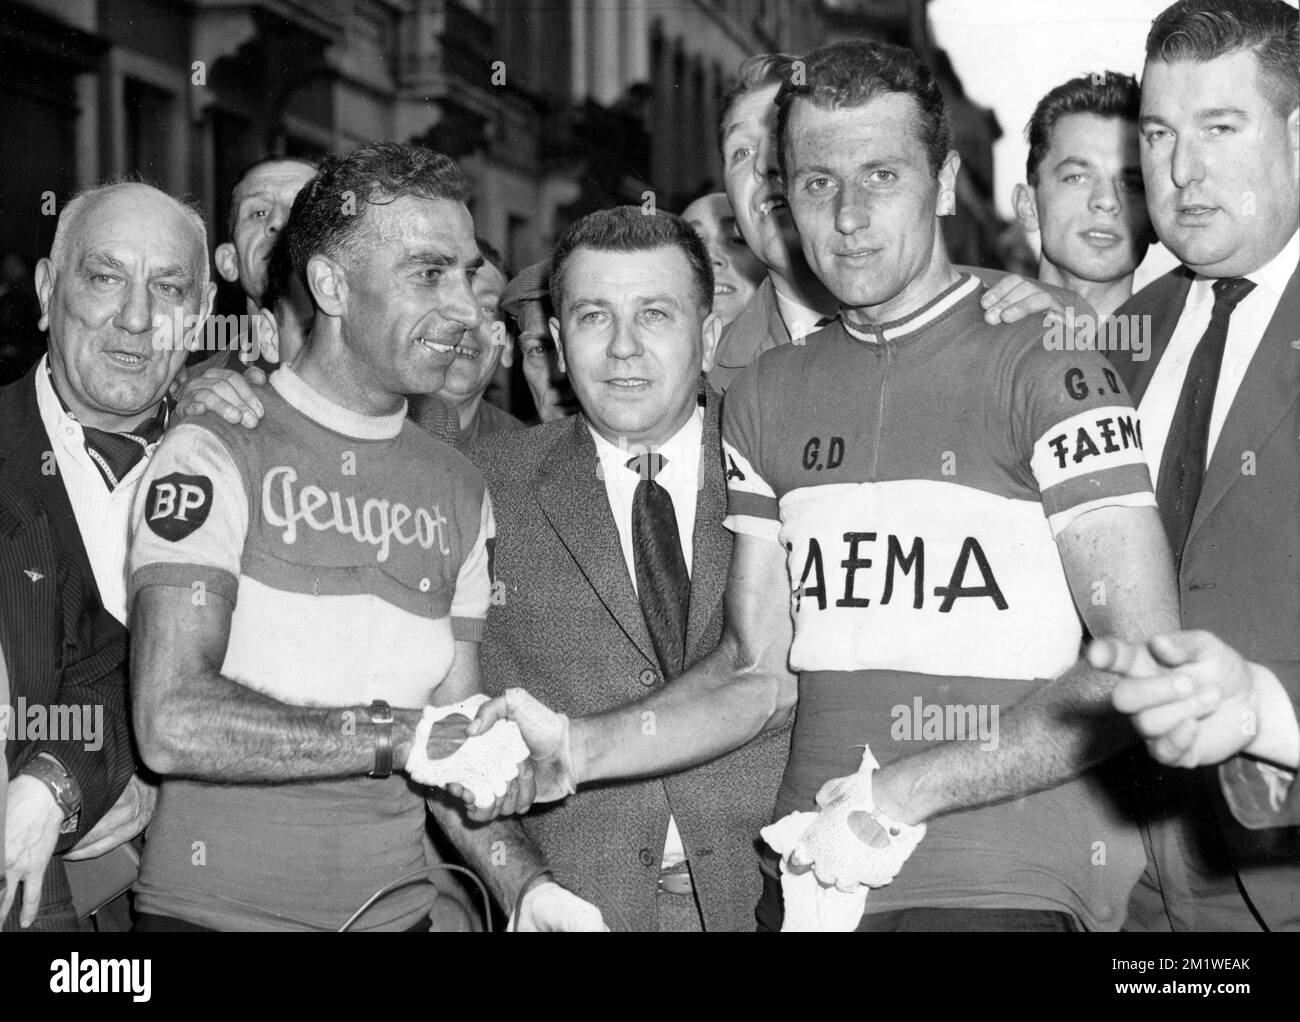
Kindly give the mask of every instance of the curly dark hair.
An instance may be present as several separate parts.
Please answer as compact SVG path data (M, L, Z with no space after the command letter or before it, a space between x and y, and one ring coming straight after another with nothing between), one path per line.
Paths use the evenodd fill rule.
M785 162L790 112L796 100L803 99L824 110L862 106L883 93L899 93L913 97L919 113L917 133L926 150L930 172L936 176L947 158L950 147L950 131L945 101L938 83L925 63L910 49L892 44L861 40L847 40L823 46L805 55L801 74L794 74L783 81L776 98L778 108L777 129L778 158L783 177L787 172Z
M355 245L370 206L387 204L404 196L467 203L470 186L456 163L446 156L419 145L388 142L365 144L344 154L325 157L317 174L299 193L292 207L289 250L293 271L307 289L307 262L313 255L324 254L343 259Z

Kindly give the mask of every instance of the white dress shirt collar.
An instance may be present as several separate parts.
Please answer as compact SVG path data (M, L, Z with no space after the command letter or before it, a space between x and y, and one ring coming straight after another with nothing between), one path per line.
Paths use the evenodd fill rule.
M789 332L792 339L804 337L820 329L817 325L823 318L822 314L815 309L806 306L784 295L774 285L773 289L776 299L779 312Z
M664 459L664 467L655 479L676 496L675 480L687 474L692 481L698 477L698 466L703 430L703 408L696 406L687 420L671 438L657 447L652 445L649 452L641 445L627 442L623 437L615 444L600 434L590 422L586 422L595 444L604 478L617 480L623 478L634 488L640 477L636 469L627 467L628 460L641 453L659 453Z
M1284 246L1271 260L1255 271L1242 276L1256 284L1256 290L1263 288L1269 292L1268 297L1276 304L1300 262L1300 231L1294 233ZM1194 278L1192 300L1213 302L1212 287L1219 278L1196 274ZM1246 297L1259 298L1253 294Z
M1281 295L1300 263L1300 231L1296 231L1276 256L1257 271L1244 275L1249 279L1255 282L1258 286L1267 287L1277 295Z

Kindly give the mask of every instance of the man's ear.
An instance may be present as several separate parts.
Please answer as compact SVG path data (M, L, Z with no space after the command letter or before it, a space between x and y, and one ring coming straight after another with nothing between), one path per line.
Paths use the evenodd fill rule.
M723 327L720 317L715 313L710 313L701 326L703 346L702 372L708 373L713 368L716 351Z
M47 330L49 326L49 313L56 272L50 259L42 258L37 263L34 275L34 283L41 309L41 314L38 324L38 329Z
M1035 233L1039 231L1039 224L1035 197L1032 189L1024 183L1017 183L1013 190L1012 202L1017 218L1028 233Z
M1300 168L1300 104L1291 111L1287 119L1287 127L1294 159L1293 173Z
M549 319L548 323L551 334L556 346L558 365L560 370L567 375L567 368L566 364L560 324L559 319L553 316Z
M319 310L326 315L339 318L345 310L347 299L346 277L343 268L339 263L325 255L317 254L308 259L306 276L309 289Z
M961 162L960 157L956 151L949 151L948 155L938 173L939 191L936 213L937 216L953 215L956 211L956 184Z
M514 362L515 340L511 335L508 327L504 318L500 316L493 324L493 339L494 343L498 335L495 331L500 331L499 336L505 337L502 346L500 365L507 369L512 368Z
M237 253L234 244L227 242L217 246L214 255L214 261L219 274L227 282L232 284L237 283L239 278Z
M270 309L260 308L254 321L254 326L256 330L258 350L262 358L269 362L276 363L280 362L279 349L278 324Z

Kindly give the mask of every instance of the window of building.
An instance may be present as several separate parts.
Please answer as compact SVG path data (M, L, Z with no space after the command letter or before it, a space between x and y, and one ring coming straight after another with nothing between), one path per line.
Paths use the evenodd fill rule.
M124 122L124 170L129 174L137 174L144 180L158 185L166 190L169 186L171 123L173 96L167 92L133 78L125 78L123 92Z

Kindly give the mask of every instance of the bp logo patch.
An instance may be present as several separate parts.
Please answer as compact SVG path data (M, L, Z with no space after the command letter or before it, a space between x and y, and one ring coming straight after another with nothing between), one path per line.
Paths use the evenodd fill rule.
M213 490L211 480L205 476L173 473L152 482L147 496L146 519L151 530L160 537L172 542L180 541L193 533L206 521L212 505Z

